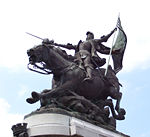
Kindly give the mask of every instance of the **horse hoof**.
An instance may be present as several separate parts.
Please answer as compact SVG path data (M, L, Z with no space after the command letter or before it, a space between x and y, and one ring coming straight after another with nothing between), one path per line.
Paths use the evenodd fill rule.
M120 108L119 112L121 115L125 115L126 113L126 111L122 108Z
M40 94L34 91L31 93L31 94L34 99L39 100L40 98Z
M27 98L26 101L27 103L32 104L36 102L36 100L32 98Z

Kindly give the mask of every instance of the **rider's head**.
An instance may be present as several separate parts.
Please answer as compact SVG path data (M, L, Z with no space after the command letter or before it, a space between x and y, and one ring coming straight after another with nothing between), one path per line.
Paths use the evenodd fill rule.
M94 34L92 32L88 31L86 34L87 36L86 40L94 39Z

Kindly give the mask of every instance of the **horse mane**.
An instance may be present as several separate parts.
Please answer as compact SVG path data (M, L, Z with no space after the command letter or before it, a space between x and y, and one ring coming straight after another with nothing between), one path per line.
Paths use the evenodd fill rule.
M53 49L61 56L65 59L69 61L74 62L75 57L71 55L68 55L66 51L58 47L55 47L54 45Z

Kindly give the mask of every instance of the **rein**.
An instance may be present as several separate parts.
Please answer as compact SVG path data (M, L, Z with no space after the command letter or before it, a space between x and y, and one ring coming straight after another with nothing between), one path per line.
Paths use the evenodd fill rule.
M36 68L34 69L33 69L29 66L31 65L30 62L27 66L28 69L34 72L35 72L46 75L52 74L52 71L48 71L43 67L41 67L36 64L34 64L33 68ZM37 68L43 71L43 72L36 70L35 69Z
M34 69L33 70L30 66L31 65L33 64L31 64L29 63L27 66L28 69L34 72L35 72L46 75L53 74L53 72L51 71L46 70L44 67L41 67L36 64L33 65L33 68L36 68ZM63 73L69 70L70 69L66 69L70 66L66 66L62 68L63 67L61 67L53 69L53 71L58 70L62 70L59 72ZM37 70L35 69L37 68L43 71L43 72ZM72 69L72 68L73 67L69 68ZM72 65L71 64L71 66L72 66Z

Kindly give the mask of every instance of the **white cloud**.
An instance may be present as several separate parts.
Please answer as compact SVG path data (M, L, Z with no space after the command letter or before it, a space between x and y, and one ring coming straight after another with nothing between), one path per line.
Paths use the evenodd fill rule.
M7 102L7 101L1 98L0 99L0 119L1 125L0 123L1 135L3 137L9 137L13 136L13 133L11 129L12 126L18 123L21 123L23 120L23 115L19 114L19 113L17 114L9 113L10 106Z

